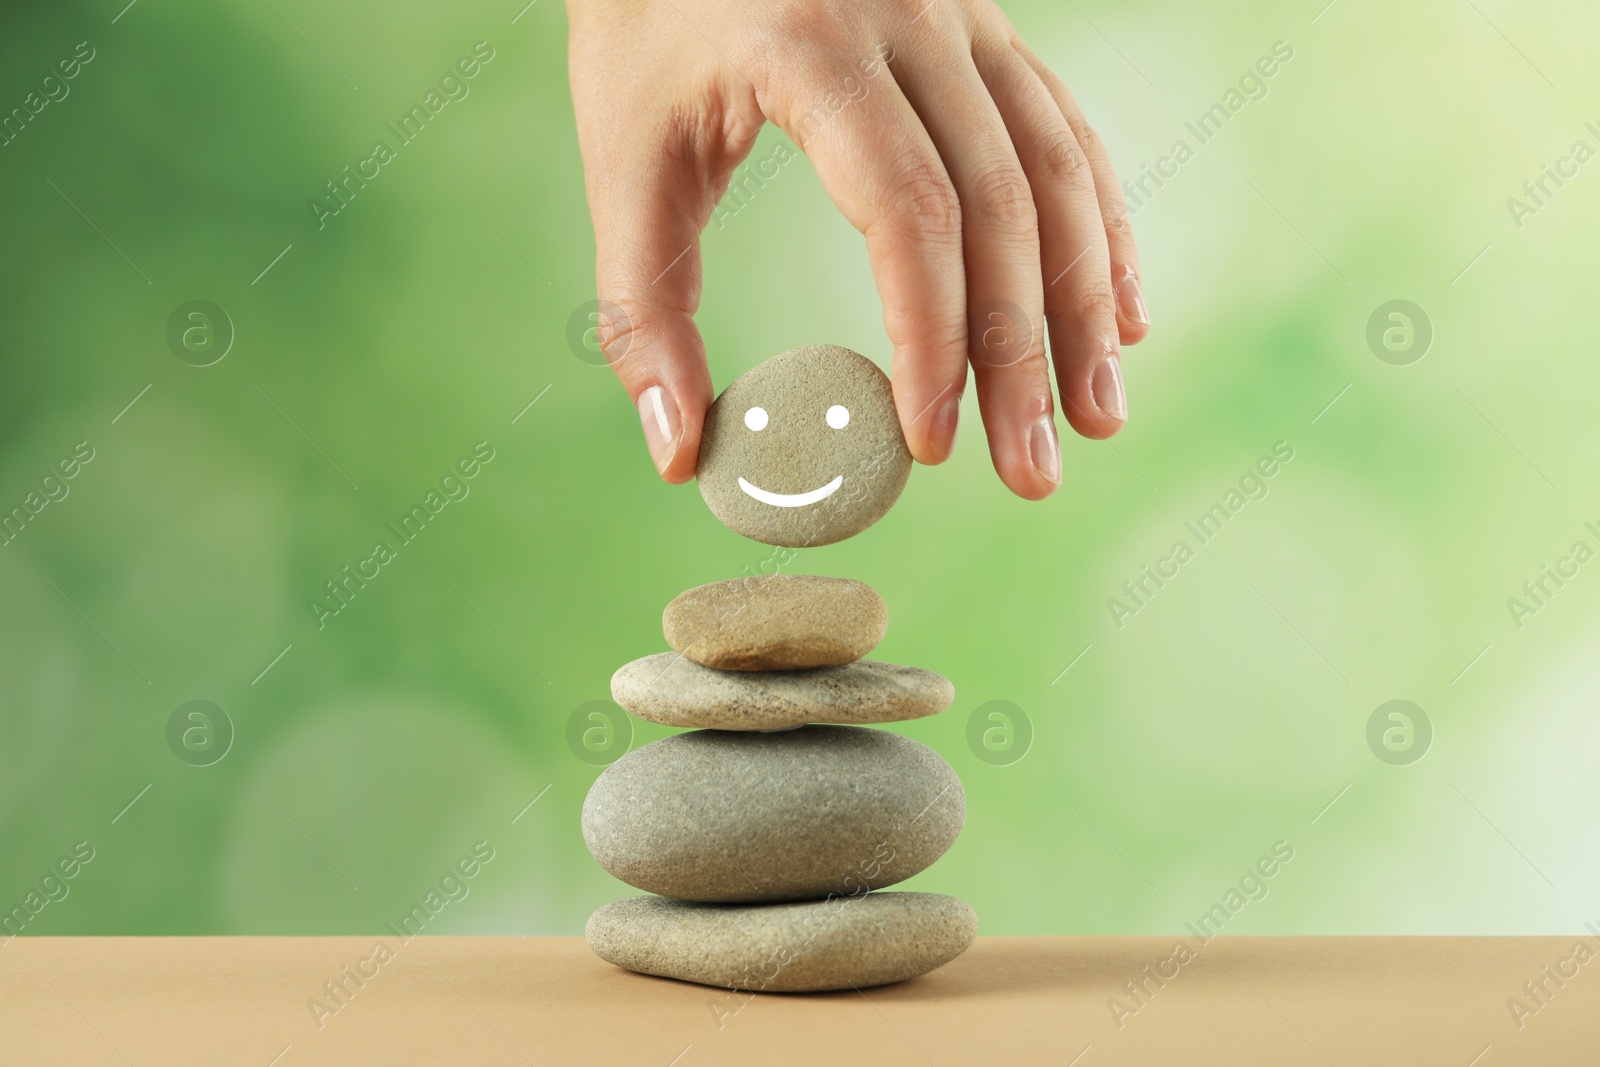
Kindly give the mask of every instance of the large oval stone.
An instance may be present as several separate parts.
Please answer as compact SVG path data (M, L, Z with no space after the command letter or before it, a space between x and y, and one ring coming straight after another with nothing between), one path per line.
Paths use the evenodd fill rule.
M791 992L840 990L880 985L920 976L954 959L970 945L977 932L977 916L966 902L941 894L891 892L800 903L756 906L694 903L657 897L636 897L612 902L595 911L587 925L587 940L595 954L627 970L749 992Z
M886 887L920 872L950 848L965 820L965 798L956 773L936 752L915 740L880 730L824 724L771 735L703 730L669 737L626 754L599 776L584 802L581 825L588 849L607 872L639 889L681 899L715 902L763 902L811 899Z
M889 620L885 604L875 591L863 582L816 575L767 574L716 582L690 589L669 602L663 614L663 630L669 645L695 663L716 669L743 671L788 670L848 664L861 658L882 640Z
M889 380L869 359L839 346L824 345L795 349L764 361L728 385L706 414L696 473L703 498L718 519L742 535L776 546L801 547L830 544L857 534L879 520L900 497L912 464L893 401Z
M864 660L842 666L793 671L723 671L701 666L676 653L658 653L626 664L613 675L611 689L615 702L641 718L667 725L742 731L778 731L809 723L864 724L907 720L937 714L954 701L954 686L940 674L914 667Z

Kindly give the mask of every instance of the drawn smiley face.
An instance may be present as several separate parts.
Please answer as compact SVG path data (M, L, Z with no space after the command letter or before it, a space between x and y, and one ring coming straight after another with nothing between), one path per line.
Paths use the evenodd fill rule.
M765 361L730 384L707 412L697 474L702 495L715 516L738 533L768 544L789 547L824 546L855 535L881 518L898 498L908 478L912 461L900 428L888 379L873 363L857 353L835 346L814 346L792 350Z

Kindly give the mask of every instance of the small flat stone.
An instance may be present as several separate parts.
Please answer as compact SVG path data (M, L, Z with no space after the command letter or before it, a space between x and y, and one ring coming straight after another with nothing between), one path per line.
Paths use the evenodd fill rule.
M822 345L795 349L764 361L731 383L711 406L705 418L697 475L702 496L716 517L739 534L776 546L801 547L831 544L859 533L880 519L898 498L908 479L911 461L893 401L889 380L869 359L839 346Z
M803 900L882 889L924 870L951 846L965 821L965 796L954 770L933 750L912 739L882 730L825 725L766 735L708 730L675 735L633 750L606 769L594 783L583 805L582 831L589 850L606 871L640 890L686 900L740 903Z
M787 670L844 665L860 659L882 640L889 620L886 607L874 589L862 582L823 576L771 574L715 582L685 591L668 604L663 615L663 628L668 644L693 662L710 668L739 671Z
M725 671L702 666L679 654L670 652L651 655L624 665L614 675L610 687L615 702L639 717L665 725L739 731L778 731L809 723L866 724L900 721L936 714L954 703L954 688L948 679L932 671L867 659L840 666L791 671Z
M600 958L631 971L749 992L807 992L869 987L919 977L947 963L969 947L977 932L977 918L971 906L955 897L926 893L890 892L799 903L749 906L694 903L649 896L623 899L602 906L587 923L587 943Z

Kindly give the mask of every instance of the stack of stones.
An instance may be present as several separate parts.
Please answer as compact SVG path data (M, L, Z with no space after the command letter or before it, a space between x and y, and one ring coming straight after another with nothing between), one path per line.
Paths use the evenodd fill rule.
M776 574L719 582L689 590L670 602L664 613L665 638L675 651L648 656L617 670L611 685L616 702L643 720L696 729L646 745L615 762L597 779L583 806L582 828L591 854L612 875L651 894L607 903L588 920L587 941L600 957L633 971L746 991L808 991L858 988L909 979L939 967L966 950L976 933L976 915L964 901L940 894L878 891L924 870L951 846L965 821L965 796L954 770L930 748L901 735L867 726L937 714L955 699L951 682L932 671L862 659L885 634L889 615L881 598L864 583L828 577Z

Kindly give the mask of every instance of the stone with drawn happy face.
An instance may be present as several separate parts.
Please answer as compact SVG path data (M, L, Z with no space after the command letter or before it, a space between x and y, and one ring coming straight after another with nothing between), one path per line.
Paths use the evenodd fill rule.
M843 347L822 345L795 349L764 361L728 386L707 413L698 464L699 487L708 507L725 525L748 537L774 546L797 547L828 545L859 533L880 519L897 500L909 476L911 458L900 427L887 377L868 359Z

